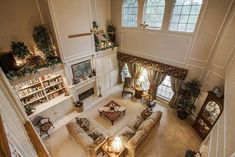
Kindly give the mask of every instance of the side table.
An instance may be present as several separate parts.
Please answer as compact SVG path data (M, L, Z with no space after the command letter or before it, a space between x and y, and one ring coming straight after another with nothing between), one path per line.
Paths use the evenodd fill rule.
M104 156L105 153L108 157L125 157L125 154L128 152L126 152L127 150L125 146L123 146L123 149L118 153L113 152L111 147L113 140L113 138L109 138L101 147L101 150Z
M142 99L142 94L143 96L144 90L141 88L135 88L135 93L134 97L137 99Z

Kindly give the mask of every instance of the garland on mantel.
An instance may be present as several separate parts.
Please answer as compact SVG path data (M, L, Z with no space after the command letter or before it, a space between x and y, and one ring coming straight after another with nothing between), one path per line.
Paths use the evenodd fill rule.
M135 56L120 52L118 52L117 56L118 60L123 61L127 63L135 63L143 65L145 67L153 68L158 70L160 72L164 73L164 74L172 76L183 80L186 78L188 71L189 70L181 68L166 64L155 61L150 60Z

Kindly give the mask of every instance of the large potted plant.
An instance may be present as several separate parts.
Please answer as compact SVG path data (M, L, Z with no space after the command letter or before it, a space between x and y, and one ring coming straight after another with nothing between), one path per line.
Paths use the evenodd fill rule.
M37 48L44 53L45 57L47 61L47 66L53 67L57 64L61 63L61 61L59 57L57 57L55 52L55 48L53 44L51 36L49 32L46 27L47 26L41 25L37 26L35 26L33 32L33 39L36 44Z
M15 57L16 57L22 60L23 64L24 63L24 59L29 55L30 55L30 52L27 46L22 42L11 42L11 51Z
M177 107L178 109L177 114L180 119L184 119L189 115L191 114L193 109L195 109L195 102L199 95L200 95L201 89L201 85L200 81L194 79L190 81L185 83L184 84L183 88L180 93L180 98Z

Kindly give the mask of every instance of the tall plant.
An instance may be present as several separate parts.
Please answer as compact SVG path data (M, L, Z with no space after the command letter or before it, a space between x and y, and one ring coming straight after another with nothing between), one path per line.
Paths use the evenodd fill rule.
M18 58L23 60L24 59L30 54L30 52L27 46L22 42L11 42L11 51L15 57L16 56Z
M55 55L55 53L52 42L50 35L47 29L44 25L38 25L40 26L35 26L33 32L33 39L37 46L39 50L43 52L44 53L47 60L48 60L54 57Z
M190 81L185 83L182 90L181 89L180 98L178 104L178 116L182 119L186 118L189 114L191 114L193 109L195 109L195 102L199 95L200 95L201 89L201 85L200 81L194 79Z

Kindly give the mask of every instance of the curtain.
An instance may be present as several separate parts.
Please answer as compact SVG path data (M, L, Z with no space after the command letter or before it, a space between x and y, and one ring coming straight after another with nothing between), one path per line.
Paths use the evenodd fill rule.
M119 68L118 71L119 69L118 82L120 84L122 84L123 80L122 79L122 72L125 65L125 62L120 60L119 60L118 64Z
M162 82L165 79L166 75L157 71L156 69L148 69L148 77L150 84L150 85L148 93L154 98L156 98L156 94L157 88Z
M138 78L139 78L143 69L143 67L135 63L127 63L128 69L134 83L134 86L136 86Z
M179 93L183 83L183 80L178 78L176 78L172 76L170 77L171 81L171 86L174 93L174 94L170 102L169 101L169 106L174 108L176 107L179 96Z

